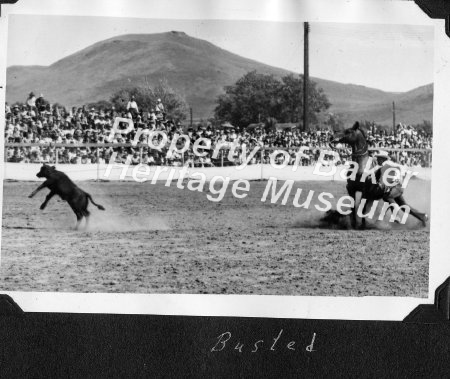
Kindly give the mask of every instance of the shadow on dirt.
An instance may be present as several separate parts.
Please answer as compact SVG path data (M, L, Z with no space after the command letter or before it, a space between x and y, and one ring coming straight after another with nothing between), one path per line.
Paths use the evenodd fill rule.
M336 210L332 209L324 213L315 213L310 211L301 218L297 219L293 226L297 228L311 228L337 230L361 230L361 226L352 227L351 215L344 215ZM366 225L365 230L429 230L429 224L425 227L417 220L409 214L405 223L393 222L389 221L389 216L386 216L384 220L379 220L375 217L371 219L366 219ZM361 225L361 221L356 225Z

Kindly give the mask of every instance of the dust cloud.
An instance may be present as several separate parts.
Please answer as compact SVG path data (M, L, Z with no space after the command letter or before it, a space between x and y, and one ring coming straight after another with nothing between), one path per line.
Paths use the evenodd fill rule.
M155 215L142 216L142 214L134 215L125 213L122 208L113 202L101 197L94 200L105 207L104 211L99 210L90 203L89 210L91 211L91 215L89 219L89 224L86 229L82 223L81 228L87 231L114 232L128 232L154 230L166 230L170 229L165 220Z
M294 223L293 227L300 228L340 229L352 229L350 215L342 215L335 211L336 208L334 204L332 212L328 213L319 211L311 204L310 209L301 209L298 217ZM431 182L418 179L411 180L404 192L404 197L408 205L412 206L419 211L427 214L430 219L431 201ZM372 219L366 217L366 229L389 230L429 230L429 219L425 228L422 223L413 216L409 214L404 224L389 221L391 213L389 212L385 215L384 220L378 220L383 205L383 201L380 201ZM360 226L361 221L357 222ZM359 195L356 200L359 201ZM402 212L399 216L402 217Z

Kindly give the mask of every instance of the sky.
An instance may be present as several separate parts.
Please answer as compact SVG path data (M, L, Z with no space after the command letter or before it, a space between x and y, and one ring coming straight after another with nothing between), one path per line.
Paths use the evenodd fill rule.
M96 42L119 35L133 33L159 33L173 30L182 31L193 37L206 40L222 48L242 56L299 73L303 73L303 23L230 20L170 20L102 17L11 15L9 19L7 57L7 65L49 65ZM310 23L310 75L314 77L365 86L393 92L403 92L433 82L433 47L434 29L430 26L379 24Z

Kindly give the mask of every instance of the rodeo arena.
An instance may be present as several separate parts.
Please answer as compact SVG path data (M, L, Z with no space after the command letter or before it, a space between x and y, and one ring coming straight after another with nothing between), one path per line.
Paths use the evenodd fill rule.
M143 109L131 98L125 111L84 106L67 108L44 101L44 97L31 93L23 104L5 105L2 270L0 280L3 290L18 290L89 292L196 293L229 294L361 296L374 295L427 297L432 136L400 121L390 133L373 126L361 132L357 122L339 133L324 127L306 131L298 124L267 124L233 125L228 122L182 122L168 118L163 104L159 99L152 109ZM412 208L405 222L391 222L390 217L366 219L353 213L338 214L335 210L341 198L353 194L357 203L362 197L343 174L359 156L392 162L403 173L410 172L408 185L394 196L395 189L382 189L374 210L377 216L383 204L398 196ZM54 184L54 173L60 171L70 187L74 182L75 190ZM195 143L200 139L210 140L210 148L197 149L202 154L195 154ZM352 133L362 141L360 145L347 137ZM332 209L324 209L324 193ZM74 197L86 193L88 197L74 201ZM49 185L39 187L46 179Z

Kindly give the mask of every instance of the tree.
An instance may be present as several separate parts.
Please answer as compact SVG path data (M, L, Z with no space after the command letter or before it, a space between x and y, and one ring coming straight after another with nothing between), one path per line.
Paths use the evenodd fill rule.
M294 123L302 121L303 112L304 90L304 76L300 74L297 78L292 74L283 77L279 95L282 105L280 109L281 114L278 118L283 122L292 122ZM308 118L311 124L317 124L318 119L317 116L319 113L323 112L329 108L331 104L321 88L317 88L317 84L313 81L309 80L308 91Z
M121 89L113 94L110 101L115 106L118 111L125 111L129 100L134 96L140 110L145 110L149 111L154 108L158 99L161 99L166 111L167 118L175 120L185 120L189 111L189 107L184 97L169 86L167 80L161 80L156 86L152 87L148 85Z
M54 109L58 109L64 112L66 112L66 107L63 105L57 102L56 102L52 104L52 108Z
M433 133L433 126L431 121L427 120L423 120L423 122L414 126L417 130L421 131L429 135L432 135Z
M164 106L167 114L169 118L176 120L185 120L189 112L189 106L184 96L177 92L171 88L166 80L162 80L155 86L151 92L152 104L156 104L156 100L160 98Z
M285 76L278 80L272 75L260 74L254 71L248 73L238 80L235 85L225 87L225 94L218 97L215 112L216 118L229 121L237 125L246 126L251 123L255 123L267 120L269 118L273 118L282 123L293 122L291 123L301 122L303 111L303 75L297 77L292 74ZM322 89L318 88L315 82L309 80L309 118L312 124L317 123L317 115L330 107L330 103Z
M259 74L255 71L248 73L238 80L235 85L225 87L225 94L219 96L217 100L218 104L215 109L215 114L218 119L225 121L230 121L233 125L246 126L251 123L263 121L275 115L279 106L279 100L278 95L280 86L280 82L273 77L273 75Z
M342 115L331 113L332 112L323 111L316 115L317 120L318 124L332 131L341 131L345 129L345 124L341 116Z
M110 101L102 100L100 100L100 101L88 103L87 105L88 109L94 108L97 110L103 110L110 109L113 105ZM126 103L125 106L126 108Z

